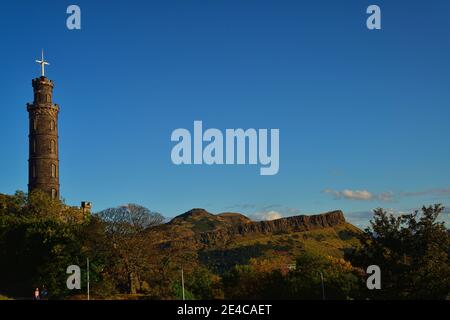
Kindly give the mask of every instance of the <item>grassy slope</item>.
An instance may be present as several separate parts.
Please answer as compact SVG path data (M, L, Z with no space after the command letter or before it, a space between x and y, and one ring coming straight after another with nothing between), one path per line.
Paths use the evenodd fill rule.
M354 236L361 231L353 225L347 223L331 228L326 228L303 232L296 232L284 234L258 235L250 237L240 237L230 243L225 247L220 248L216 247L211 247L201 252L200 257L202 263L206 264L220 273L236 264L247 264L250 258L266 259L278 261L280 265L284 265L294 263L297 257L302 251L306 251L317 254L339 258L343 257L345 251L358 245L358 241Z
M258 236L253 238L244 238L233 244L233 247L250 245L258 243L263 244L272 244L280 248L285 247L290 247L295 252L299 249L304 249L318 254L329 255L337 257L342 257L345 249L355 246L358 242L351 234L361 232L357 228L350 224L345 224L332 228L326 228L303 232L296 232L285 234L275 234L262 236Z

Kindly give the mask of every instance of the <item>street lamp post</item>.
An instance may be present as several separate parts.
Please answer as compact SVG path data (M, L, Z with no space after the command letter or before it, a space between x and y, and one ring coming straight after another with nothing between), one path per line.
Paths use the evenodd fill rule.
M322 300L325 300L325 294L324 279L323 274L319 269L318 273L319 272L321 279L322 295Z
M89 272L90 274L90 269L89 258L87 258L87 299L90 300L90 276Z
M182 299L185 300L185 296L184 281L184 275L183 268L181 268L182 285Z

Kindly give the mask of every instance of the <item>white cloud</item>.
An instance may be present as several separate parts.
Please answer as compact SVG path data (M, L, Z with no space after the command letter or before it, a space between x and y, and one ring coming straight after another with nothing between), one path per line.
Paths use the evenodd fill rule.
M328 189L327 189L322 192L334 195L336 198L340 199L345 198L343 199L358 200L363 200L367 201L368 200L372 200L375 196L370 192L366 190L351 190L347 189L340 191Z
M225 209L232 209L237 210L250 218L254 220L271 220L278 219L283 217L296 216L301 214L300 209L294 207L279 205L281 204L251 204L247 203L245 204L238 204L231 206L225 207ZM243 210L243 212L240 211Z
M280 212L276 211L268 211L266 212L257 212L250 215L250 218L255 221L264 221L262 220L269 221L278 219L283 218L283 216Z
M341 190L326 189L321 192L331 194L337 199L359 200L363 201L367 201L376 200L388 202L402 198L407 197L416 197L433 196L439 199L446 198L450 196L450 188L436 188L427 190L408 192L402 192L394 193L390 191L386 192L376 193L371 192L367 190L355 190L347 189L340 191Z
M356 191L350 190L343 190L342 192L342 196L349 199L360 200L370 200L373 198L373 194L366 190L354 190Z
M393 200L394 194L391 192L384 192L377 194L370 192L367 190L353 190L347 189L340 191L338 190L326 189L322 192L333 195L337 199L345 199L352 200L369 201L374 200L389 201Z

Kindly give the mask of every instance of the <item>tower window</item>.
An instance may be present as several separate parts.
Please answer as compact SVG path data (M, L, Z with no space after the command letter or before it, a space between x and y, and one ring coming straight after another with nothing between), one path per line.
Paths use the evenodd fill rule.
M51 175L54 179L55 178L57 173L56 172L56 166L57 165L53 164L51 166Z
M55 141L53 140L52 139L50 145L51 153L55 153Z
M57 195L57 193L56 189L52 189L51 192L52 199L56 199Z
M33 130L37 130L37 119L33 119Z
M55 121L53 120L51 120L50 124L50 128L52 131L55 130Z
M32 141L32 149L33 153L36 153L36 141L34 138Z

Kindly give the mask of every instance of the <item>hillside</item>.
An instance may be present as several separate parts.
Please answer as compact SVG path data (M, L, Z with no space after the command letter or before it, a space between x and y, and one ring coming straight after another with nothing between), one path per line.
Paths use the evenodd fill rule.
M203 209L193 209L174 218L168 223L158 227L160 243L162 248L175 247L182 247L195 253L202 264L219 273L223 272L236 264L246 264L251 258L277 260L282 265L292 264L300 252L307 251L339 258L343 257L345 251L356 246L358 242L355 236L362 231L347 222L342 211L334 211L316 215L303 215L290 217L269 221L253 221L240 213L223 213L215 215Z

